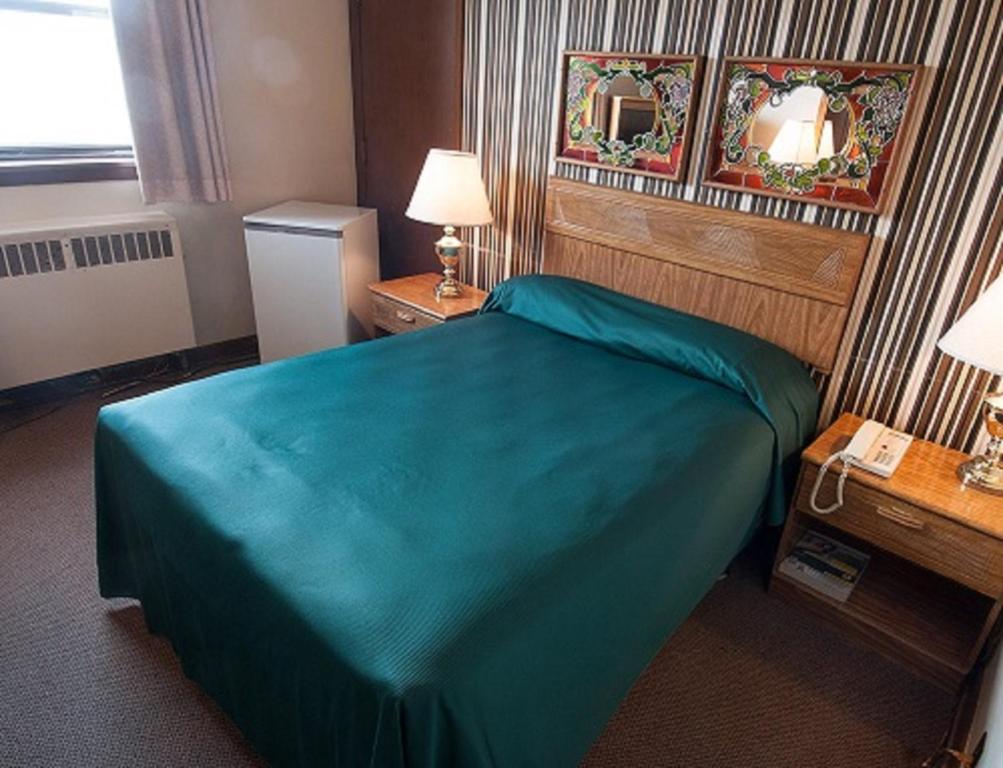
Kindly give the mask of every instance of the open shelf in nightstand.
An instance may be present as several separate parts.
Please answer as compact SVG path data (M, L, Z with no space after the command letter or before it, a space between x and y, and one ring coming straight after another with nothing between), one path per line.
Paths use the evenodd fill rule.
M994 606L994 601L988 597L812 518L794 511L798 516L795 534L787 539L786 548L777 559L778 564L808 530L816 531L864 552L872 557L866 570L846 603L840 603L774 570L771 588L822 617L852 631L886 654L951 691L957 690L971 664L981 640L981 630Z

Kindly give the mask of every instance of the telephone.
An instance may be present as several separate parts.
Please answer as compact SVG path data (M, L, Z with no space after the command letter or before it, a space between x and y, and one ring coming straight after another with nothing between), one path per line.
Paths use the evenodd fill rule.
M878 422L869 419L858 430L846 448L830 456L822 465L814 484L810 499L810 505L817 514L825 515L834 512L843 505L843 492L845 481L851 467L855 466L885 478L890 477L899 465L913 439L912 436L886 427ZM832 464L838 461L842 461L842 471L836 485L836 501L828 507L823 508L817 505L817 497L825 476Z

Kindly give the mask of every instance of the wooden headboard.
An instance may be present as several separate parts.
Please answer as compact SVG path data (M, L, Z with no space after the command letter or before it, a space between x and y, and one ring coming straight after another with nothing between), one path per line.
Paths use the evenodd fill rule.
M867 235L596 186L553 177L548 180L543 272L578 278L744 330L781 346L821 371L832 371L871 238Z

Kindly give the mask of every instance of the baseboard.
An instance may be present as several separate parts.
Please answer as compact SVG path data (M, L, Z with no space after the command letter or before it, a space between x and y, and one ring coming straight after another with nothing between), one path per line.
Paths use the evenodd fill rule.
M158 375L183 374L199 369L217 365L259 359L257 336L239 338L78 373L0 391L0 411L30 407L56 402L99 389L112 388L149 376L154 372Z

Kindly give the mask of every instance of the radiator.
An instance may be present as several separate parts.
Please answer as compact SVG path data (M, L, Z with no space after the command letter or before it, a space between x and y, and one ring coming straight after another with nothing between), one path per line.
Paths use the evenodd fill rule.
M123 216L27 223L0 229L0 390L69 374L192 347L195 342L183 259L175 220L165 213L145 213Z

